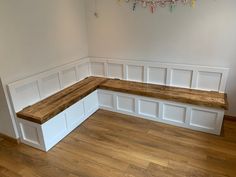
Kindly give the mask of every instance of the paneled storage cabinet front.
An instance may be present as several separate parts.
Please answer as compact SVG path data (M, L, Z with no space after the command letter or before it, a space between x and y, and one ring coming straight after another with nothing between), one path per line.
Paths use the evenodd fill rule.
M84 98L68 108L48 121L42 125L18 118L18 124L21 135L21 141L26 144L41 150L46 151L50 149L73 130L77 127L91 115L98 110L99 106L97 94L97 91L95 91L90 94Z
M224 115L224 109L217 109L205 107L197 106L189 104L179 103L165 100L157 99L129 94L105 90L98 90L98 95L100 107L102 109L108 110L125 114L136 116L147 119L186 128L219 135L221 131L221 128Z
M219 135L220 134L224 113L224 109L218 108L220 109L199 106L177 102L136 95L101 89L98 89L93 92L47 121L43 124L39 124L18 118L18 125L21 135L21 141L26 144L44 151L47 151L55 145L68 134L77 127L91 115L99 109L103 109L124 114L136 116L147 119L186 128Z

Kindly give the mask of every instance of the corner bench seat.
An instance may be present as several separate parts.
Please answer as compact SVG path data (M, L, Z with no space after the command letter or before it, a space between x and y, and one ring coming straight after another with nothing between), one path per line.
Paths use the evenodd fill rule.
M103 109L141 117L144 118L169 124L205 132L216 134L220 134L224 114L224 110L228 108L227 98L226 94L214 92L189 89L134 82L100 77L95 77L91 76L71 86L60 91L53 95L48 97L41 101L25 108L21 111L17 113L17 119L18 125L21 135L21 142L41 150L46 151L50 149L91 115L100 108Z
M166 86L128 81L98 77L91 76L49 97L31 106L25 108L21 111L17 113L17 117L30 121L35 123L42 124L83 98L85 97L97 89L101 89L131 94L172 101L183 103L191 104L200 106L204 106L212 108L228 110L227 94L215 92L195 90L191 89Z
M97 89L99 85L103 82L107 80L106 78L96 77L91 77L93 76L86 78L79 82L71 86L60 91L53 95L48 97L41 101L37 103L25 108L21 111L17 113L17 117L20 118L30 121L35 123L42 124L49 120L51 118L63 111L72 105L85 97Z

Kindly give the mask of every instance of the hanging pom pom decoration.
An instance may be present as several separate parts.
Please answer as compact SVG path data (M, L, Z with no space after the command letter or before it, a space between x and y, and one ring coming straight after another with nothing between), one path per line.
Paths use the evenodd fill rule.
M97 0L94 0L94 15L97 19L99 16L97 8Z
M152 1L150 5L151 14L152 12L153 14L156 9L156 5L155 1Z
M133 11L135 11L137 3L137 1L135 0L133 4Z
M134 3L132 5L132 9L134 12L138 4L139 4L144 8L149 8L151 13L154 13L157 9L158 6L163 8L167 6L171 7L170 8L170 12L174 12L173 11L176 7L178 3L181 3L185 5L190 4L190 5L193 9L196 5L196 0L124 0L124 1L128 3L130 2ZM119 4L120 2L121 4L122 0L118 0Z
M196 0L192 0L191 4L192 8L195 8L196 2Z
M146 8L147 6L147 2L145 1L142 2L142 7Z
M176 6L176 0L172 0L170 3L170 12L174 12L173 11Z

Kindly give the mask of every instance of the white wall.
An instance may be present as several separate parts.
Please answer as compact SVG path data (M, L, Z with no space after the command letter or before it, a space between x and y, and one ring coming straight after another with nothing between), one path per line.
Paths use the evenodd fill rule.
M163 9L159 8L157 13L151 14L148 9L138 8L133 12L130 5L124 2L118 5L116 0L97 0L97 10L100 18L95 18L93 14L95 9L94 0L87 0L87 15L88 25L89 55L96 57L115 58L139 60L148 60L164 62L203 65L212 66L229 67L231 70L228 81L227 90L230 105L230 109L227 114L236 116L236 82L235 78L236 72L236 52L235 48L236 44L236 0L198 0L195 9L179 6L175 9L173 13L170 13L168 8Z
M4 93L2 83L0 78L0 116L1 114L0 121L0 133L8 135L14 137L16 136L14 129L12 120L11 119L10 114L7 103L6 98Z
M85 10L85 0L4 0L0 0L0 76L2 79L4 89L6 92L6 84L42 71L88 56L86 15ZM0 94L1 110L0 115L0 132L4 133L12 137L17 137L12 126L9 112L5 110L3 105L7 106L2 94ZM0 88L0 93L3 93L1 88Z

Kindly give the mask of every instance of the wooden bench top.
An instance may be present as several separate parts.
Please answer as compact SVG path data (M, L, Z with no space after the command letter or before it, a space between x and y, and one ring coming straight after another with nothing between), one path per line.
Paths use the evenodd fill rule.
M211 107L212 108L223 109L227 110L228 108L227 95L223 93L216 92L210 91L205 91L183 88L169 86L165 86L153 84L149 84L137 82L128 81L120 80L109 79L101 84L100 84L99 88L103 89L108 90L126 93L132 94L149 97L166 100L184 103L196 105L201 106Z
M96 77L89 77L69 87L64 89L53 95L31 106L25 108L21 111L17 113L17 117L33 122L37 123L42 124L72 105L85 97L97 89L98 85L107 80L106 78Z
M160 99L178 102L192 104L200 106L204 106L213 108L228 109L228 105L227 98L226 94L216 92L202 91L190 89L181 88L166 86L162 86L154 84L150 84L128 81L112 79L105 78L99 77L89 77L85 79L43 100L37 103L25 108L21 111L17 113L17 117L33 122L37 123L42 124L72 105L85 97L94 91L99 88L107 90L121 92Z

